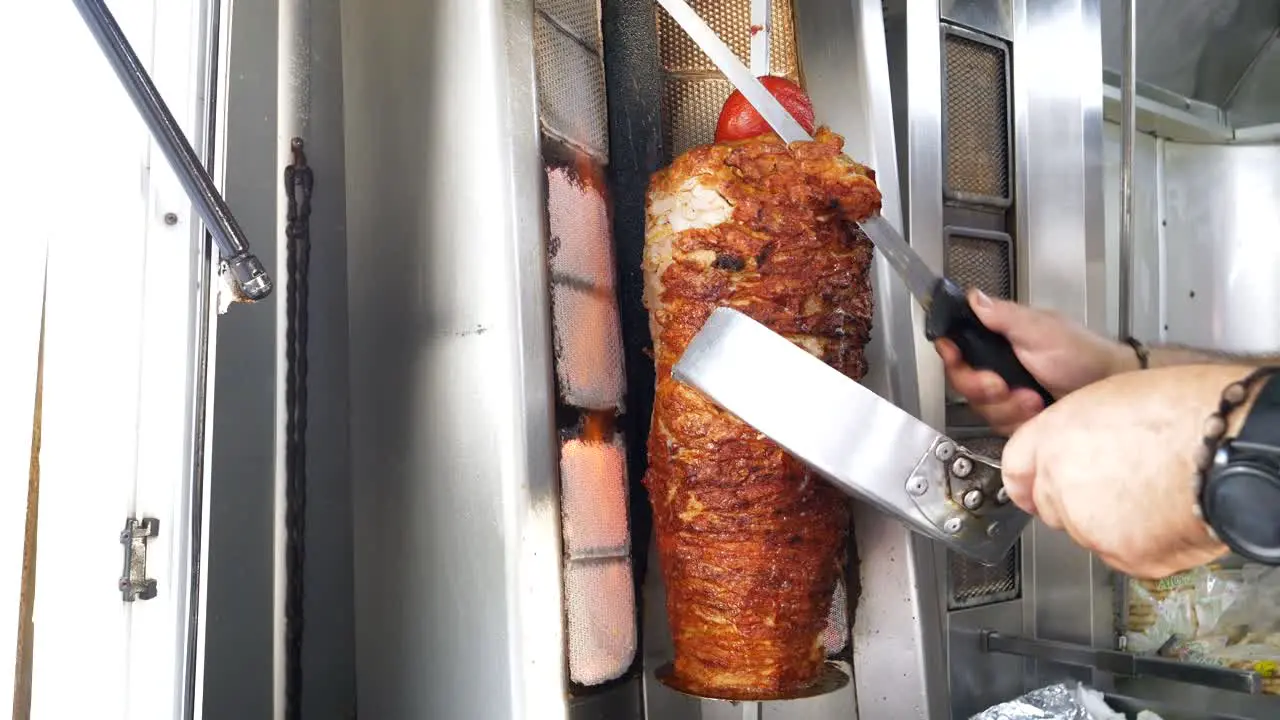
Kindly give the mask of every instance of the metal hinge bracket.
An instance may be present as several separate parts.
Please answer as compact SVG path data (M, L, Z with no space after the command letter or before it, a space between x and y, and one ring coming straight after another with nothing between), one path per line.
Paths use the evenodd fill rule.
M120 535L120 541L123 547L123 573L118 583L124 602L153 599L157 593L157 581L146 577L147 540L158 536L159 521L154 518L128 518Z

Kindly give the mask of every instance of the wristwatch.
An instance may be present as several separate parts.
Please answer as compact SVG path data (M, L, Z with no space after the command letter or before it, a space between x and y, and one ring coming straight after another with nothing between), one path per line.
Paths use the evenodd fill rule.
M1199 493L1200 513L1219 539L1237 554L1248 560L1268 565L1280 565L1280 379L1274 371L1257 377L1263 384L1238 434L1219 445L1203 477ZM1223 406L1227 408L1228 398L1225 393ZM1245 389L1237 385L1227 391Z

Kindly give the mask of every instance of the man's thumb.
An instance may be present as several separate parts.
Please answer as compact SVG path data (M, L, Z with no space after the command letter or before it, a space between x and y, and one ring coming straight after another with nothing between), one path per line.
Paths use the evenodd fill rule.
M990 298L980 290L974 289L969 292L969 302L974 312L978 318L988 329L1005 336L1012 342L1016 342L1019 331L1024 330L1025 322L1019 322L1024 321L1027 309L1014 302Z
M1036 435L1038 428L1036 421L1040 415L1023 424L1009 439L1001 452L1002 481L1011 500L1028 513L1036 514L1036 506L1034 500L1034 485L1036 478Z

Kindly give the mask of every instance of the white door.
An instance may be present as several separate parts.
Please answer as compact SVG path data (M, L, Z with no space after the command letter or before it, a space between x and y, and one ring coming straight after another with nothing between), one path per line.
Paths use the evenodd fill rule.
M198 689L195 644L200 605L198 587L204 443L197 420L206 416L203 331L214 332L206 301L212 277L203 230L175 177L71 1L0 4L0 81L4 98L0 121L0 221L3 246L39 260L22 273L5 260L18 312L3 311L4 399L0 407L0 634L0 714L7 713L12 655L25 516L27 463L18 459L23 444L30 450L41 288L46 297L30 715L35 720L74 718L160 720L186 718ZM108 6L153 77L174 116L202 155L208 135L209 7L206 0L108 0ZM119 536L128 517L158 519L159 535L148 543L145 574L158 584L155 598L125 603L119 586L125 555ZM19 371L7 377L10 361Z

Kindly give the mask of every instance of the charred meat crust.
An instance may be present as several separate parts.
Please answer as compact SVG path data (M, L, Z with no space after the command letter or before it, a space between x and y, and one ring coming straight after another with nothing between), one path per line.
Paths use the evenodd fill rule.
M871 333L872 297L868 278L873 249L866 238L846 230L846 221L862 219L879 210L880 195L868 170L842 156L842 138L821 128L813 141L787 147L775 136L695 148L651 179L646 244L646 301L653 329L657 383L648 449L649 468L644 481L649 491L675 649L675 678L693 692L745 699L776 697L804 688L819 679L825 658L821 638L844 557L849 526L848 501L768 440L671 378L671 367L715 306L732 306L785 335L854 380L866 374L864 347ZM671 198L690 193L694 184L714 192L732 209L716 222L690 222L678 231L671 226Z

